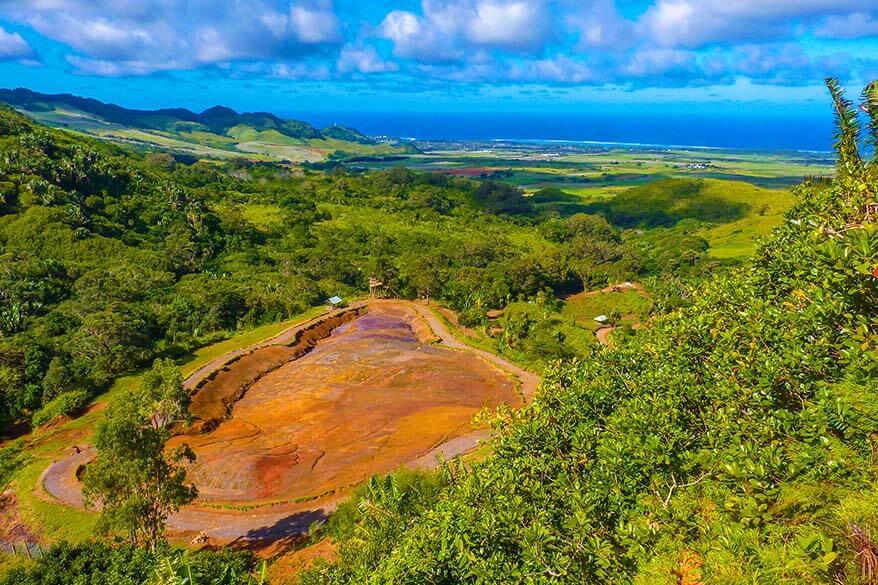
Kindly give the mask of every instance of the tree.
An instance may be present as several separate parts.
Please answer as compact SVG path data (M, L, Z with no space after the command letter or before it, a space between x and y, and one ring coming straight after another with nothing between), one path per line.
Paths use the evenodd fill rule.
M87 468L84 478L84 495L90 503L100 503L102 507L99 528L106 532L115 531L127 532L131 541L136 544L147 544L153 551L161 539L167 517L182 506L192 502L197 495L196 487L187 484L183 461L194 461L194 453L185 445L171 451L165 449L175 425L192 419L189 410L190 396L183 387L180 372L171 360L156 360L137 390L113 404L96 430L95 445L98 451L97 460Z
M861 160L859 149L859 141L861 130L861 126L856 109L851 101L845 98L844 91L837 79L830 77L826 79L826 84L832 98L835 116L836 137L835 148L838 158L837 172L841 175L850 174L859 168Z

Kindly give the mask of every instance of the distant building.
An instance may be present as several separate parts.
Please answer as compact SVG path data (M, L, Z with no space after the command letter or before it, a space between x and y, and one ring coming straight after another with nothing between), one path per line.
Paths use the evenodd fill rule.
M601 324L605 324L609 322L609 317L605 315L600 315L596 317L593 320Z
M341 297L337 296L332 296L326 301L331 307L336 308L343 306L344 301Z

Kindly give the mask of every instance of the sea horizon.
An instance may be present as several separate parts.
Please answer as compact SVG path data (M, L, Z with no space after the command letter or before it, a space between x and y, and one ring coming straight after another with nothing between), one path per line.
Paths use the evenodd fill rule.
M647 148L680 148L733 150L763 152L787 151L824 154L831 151L833 131L829 117L815 114L791 114L779 116L774 114L714 114L648 114L633 116L604 113L480 112L286 112L277 114L282 117L304 120L318 127L338 124L356 129L370 136L383 136L422 141L455 141L548 143Z

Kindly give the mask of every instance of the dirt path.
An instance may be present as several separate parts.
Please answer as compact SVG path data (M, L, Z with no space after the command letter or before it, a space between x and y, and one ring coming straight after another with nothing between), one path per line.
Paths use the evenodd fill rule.
M418 311L445 346L474 353L494 365L519 379L521 392L529 402L535 393L541 381L539 376L520 367L492 353L469 345L459 340L447 329L442 321L427 307L419 303L410 303Z
M293 539L306 533L313 522L325 519L334 508L334 502L317 507L310 505L281 505L249 512L217 509L188 508L181 510L169 518L167 524L170 533L178 536L191 538L199 535L224 544L234 543L245 547L258 548L289 539ZM44 471L40 479L42 486L48 494L64 504L76 508L85 507L79 481L76 474L78 468L94 459L96 452L93 446L87 446L79 453L53 463Z
M605 346L612 347L611 333L616 329L614 327L603 327L598 329L595 334L597 339L601 344Z
M238 509L197 505L185 508L168 519L169 535L176 538L209 540L212 544L234 545L263 550L271 546L272 550L305 534L312 523L325 519L333 511L338 500L343 499L342 495L328 495L305 503L286 503L252 508L245 511ZM521 392L527 401L531 400L540 382L540 377L491 353L468 345L458 340L426 305L404 301L377 301L371 303L397 303L413 308L429 327L444 347L473 353L493 366L518 379ZM48 494L67 505L80 508L84 506L76 470L95 456L94 447L82 445L82 451L52 464L41 474L40 483ZM331 312L291 327L280 334L244 349L232 351L215 359L190 375L186 380L187 387L193 387L232 360L244 353L260 347L287 342L299 331L315 321L345 310L360 308L370 303L362 302L345 309ZM480 442L488 437L488 431L480 430L447 440L406 464L407 468L435 468L440 453L446 459L472 451Z
M49 495L69 506L83 509L84 503L79 481L77 477L77 471L79 467L92 461L96 455L96 449L90 445L84 445L80 452L53 463L43 472L40 478L40 484Z

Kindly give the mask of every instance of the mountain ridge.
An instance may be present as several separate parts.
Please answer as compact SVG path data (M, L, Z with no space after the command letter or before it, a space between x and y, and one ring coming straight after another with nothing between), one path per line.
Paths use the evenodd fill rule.
M333 124L322 131L306 121L281 118L268 112L239 112L226 106L216 105L197 113L186 108L162 108L154 110L132 109L95 99L67 93L57 94L47 94L19 87L12 89L0 89L0 101L35 112L51 111L49 104L62 104L99 117L108 122L143 129L163 131L178 131L180 124L198 124L215 133L224 135L232 128L239 125L252 126L256 131L274 130L287 137L298 139L339 139L366 145L375 145L376 141L355 129Z

